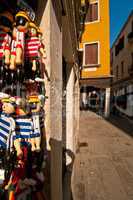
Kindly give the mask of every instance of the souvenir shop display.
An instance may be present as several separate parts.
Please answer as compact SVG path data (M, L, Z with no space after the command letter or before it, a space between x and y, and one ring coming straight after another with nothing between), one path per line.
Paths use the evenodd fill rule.
M49 82L50 80L45 64L46 62L46 51L45 46L43 43L42 32L35 22L35 15L33 11L30 14L30 5L26 11L25 6L28 4L16 4L16 10L4 6L0 14L0 200L17 200L21 199L30 200L28 199L35 200L47 199L41 191L44 187L45 173L46 159L47 157L44 145L46 142L44 125L45 127L45 112L44 108L46 97L44 74Z

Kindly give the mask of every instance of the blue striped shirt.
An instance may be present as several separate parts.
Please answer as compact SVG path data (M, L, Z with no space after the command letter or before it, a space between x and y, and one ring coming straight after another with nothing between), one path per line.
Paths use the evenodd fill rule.
M30 139L30 135L32 134L33 130L33 125L32 120L27 116L26 115L22 116L16 117L15 122L16 120L16 138L26 139Z
M9 116L7 116L3 114L0 117L0 146L6 149L10 149L8 148L13 146L13 139L15 136L15 122L13 118Z

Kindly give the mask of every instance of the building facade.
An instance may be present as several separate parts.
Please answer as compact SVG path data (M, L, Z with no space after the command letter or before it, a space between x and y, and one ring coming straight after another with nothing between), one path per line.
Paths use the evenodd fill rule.
M92 87L103 88L105 89L109 87L110 71L110 47L109 36L110 32L109 25L109 1L107 0L90 0L89 3L89 7L87 15L85 21L85 27L84 32L82 36L80 46L79 44L79 49L80 53L82 53L83 57L81 67L81 72L80 81L82 87L83 85L82 91L86 89L84 88L90 86ZM88 94L88 89L87 88L87 92L83 92ZM84 99L85 97L86 99L85 94L84 94ZM108 90L107 94L110 91Z
M113 76L112 81L112 90L114 97L115 104L118 110L123 113L131 117L133 116L133 94L132 96L133 90L133 11L132 11L129 16L116 39L111 49L111 71Z

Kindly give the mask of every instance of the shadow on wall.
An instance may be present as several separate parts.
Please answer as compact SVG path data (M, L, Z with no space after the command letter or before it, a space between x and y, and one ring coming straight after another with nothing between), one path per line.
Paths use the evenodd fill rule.
M73 168L75 157L74 153L70 150L68 149L62 148L62 142L56 140L52 138L51 138L49 143L50 143L51 150L49 151L47 151L48 158L46 174L47 180L46 179L47 186L45 189L47 195L46 195L48 199L52 199L52 196L49 194L52 194L50 190L52 189L54 192L54 200L55 198L55 197L59 197L59 194L62 189L63 191L63 200L72 200L73 198L72 192L71 183ZM70 157L71 162L70 163L67 167L66 164L66 156Z
M72 184L71 186L72 178L73 168L75 157L74 153L71 150L67 149L64 148L63 151L63 200L73 200L72 189ZM69 165L66 166L66 156L69 157L70 157L71 161Z

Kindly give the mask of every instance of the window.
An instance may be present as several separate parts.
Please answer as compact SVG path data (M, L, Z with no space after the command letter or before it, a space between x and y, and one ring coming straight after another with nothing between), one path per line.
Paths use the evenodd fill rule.
M119 53L124 47L124 36L120 38L118 43L115 47L115 55L116 57Z
M99 64L98 57L99 52L98 51L98 42L95 43L85 44L84 51L84 65L87 66L97 66Z
M121 75L123 78L124 74L124 61L122 61L121 64Z
M87 13L85 22L93 22L98 20L98 2L94 2L96 3L91 3L89 6L88 13Z

